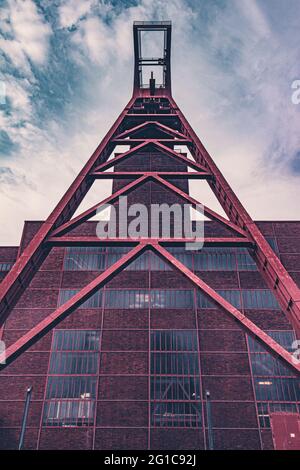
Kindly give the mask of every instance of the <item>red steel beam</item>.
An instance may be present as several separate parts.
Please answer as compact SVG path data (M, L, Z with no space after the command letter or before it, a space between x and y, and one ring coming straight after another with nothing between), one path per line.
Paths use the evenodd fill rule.
M180 162L184 163L195 170L200 172L202 171L207 173L207 169L201 165L200 165L194 161L189 159L165 146L159 143L157 140L149 142L146 139L144 142L123 153L99 166L94 169L94 172L101 172L105 171L114 166L120 162L125 160L133 155L137 152L141 150L146 150L147 146L151 144L152 145L157 148L164 153L167 153L171 158L175 159Z
M0 370L2 370L17 358L20 354L26 350L64 319L78 308L90 297L104 285L132 262L147 249L147 245L140 243L139 245L133 248L130 252L126 254L119 260L107 269L77 293L69 300L58 308L4 351L0 356Z
M86 221L90 218L97 214L97 210L102 206L106 204L111 204L116 201L119 197L129 193L138 187L146 181L151 179L151 177L147 175L144 175L123 187L105 199L91 207L91 208L85 211L81 214L62 225L52 232L52 236L62 235Z
M257 339L273 354L279 357L290 368L295 372L300 373L300 364L296 364L293 359L292 355L253 323L247 317L234 307L209 286L158 243L150 242L152 243L141 243L134 248L82 289L63 305L58 308L8 348L0 356L0 370L4 368L8 365L49 331L86 301L92 295L125 268L145 251L150 248L171 266L181 273L214 302L215 304L232 317L252 336Z
M162 142L163 144L186 145L192 144L190 143L192 142L187 139L175 139L174 141L174 138L170 139L152 138L147 138L147 142L150 143L157 142ZM128 139L114 139L111 141L117 145L138 145L142 142L145 142L145 138L136 139L138 138L132 138Z
M128 129L122 133L117 135L114 139L122 139L128 137L133 134L140 130L150 126L154 126L162 130L166 133L176 138L180 138L185 140L189 140L184 134L165 125L157 121L147 121L132 128Z
M300 364L296 364L291 354L274 340L266 333L249 320L245 315L233 306L208 285L164 248L159 243L151 245L152 250L171 266L184 275L188 279L206 295L219 307L237 321L250 335L259 340L261 344L267 348L267 350L274 354L284 361L294 372L300 373Z
M172 97L169 96L170 103L175 110L181 125L182 133L192 140L193 144L192 154L197 162L205 167L208 171L214 175L215 181L209 183L212 190L218 199L228 217L247 232L251 238L256 244L255 259L259 269L268 286L273 292L285 314L294 328L299 339L300 337L300 290L270 246L256 224L243 206L234 192L194 131Z
M217 213L206 206L203 206L204 215L210 218L219 222L223 225L227 227L231 232L237 233L247 238L247 233L238 226L232 222L226 219ZM193 198L186 193L161 177L157 175L152 178L156 181L173 192L177 194L183 199L188 202L195 208L197 204L201 204L197 200Z
M140 172L93 172L89 175L97 179L124 179L137 178L143 175L147 174L158 175L161 177L168 179L207 179L212 178L212 174L205 172L195 172L197 171L191 172Z
M10 311L17 302L25 288L49 253L48 248L42 245L54 228L63 223L72 216L90 188L94 180L87 178L87 175L101 162L103 163L109 156L114 147L110 140L121 130L123 122L127 115L128 111L134 103L135 99L133 96L126 106L81 171L58 204L30 242L0 285L0 325L2 325L9 314Z

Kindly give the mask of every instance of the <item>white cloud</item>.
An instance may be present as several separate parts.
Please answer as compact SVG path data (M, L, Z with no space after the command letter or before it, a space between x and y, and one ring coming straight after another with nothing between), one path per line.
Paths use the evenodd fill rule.
M105 65L112 53L113 43L111 32L100 19L95 17L93 18L89 18L81 22L80 29L73 35L73 43L77 45L84 55L88 57L93 63L98 64Z
M80 18L89 13L91 9L95 4L95 0L68 0L62 4L59 9L59 16L60 24L63 28L66 27L70 27L78 22Z
M6 9L2 11L2 15L6 21L4 22L6 31L8 28L8 24L10 24L10 32L14 38L0 38L0 47L3 51L11 60L14 65L18 68L22 68L27 74L30 73L30 67L29 60L39 66L44 64L47 58L49 39L52 31L48 23L45 22L43 18L39 13L35 4L32 0L9 0Z

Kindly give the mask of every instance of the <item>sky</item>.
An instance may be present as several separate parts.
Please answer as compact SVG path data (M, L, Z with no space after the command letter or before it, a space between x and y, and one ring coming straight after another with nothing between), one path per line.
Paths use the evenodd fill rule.
M131 97L133 76L132 21L172 20L172 80L173 96L202 141L252 217L258 220L300 220L300 105L292 102L292 83L300 78L300 0L294 0L56 0L0 0L0 245L19 245L24 220L44 220L50 213ZM191 192L214 210L219 205L212 195L196 186L193 182ZM98 186L90 199L98 202L106 195L108 187Z

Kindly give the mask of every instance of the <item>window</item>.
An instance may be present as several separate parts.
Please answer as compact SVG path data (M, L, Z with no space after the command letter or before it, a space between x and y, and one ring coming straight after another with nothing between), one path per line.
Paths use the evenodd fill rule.
M226 252L220 250L210 251L205 247L201 252L195 253L194 258L194 267L195 271L232 271L236 270L236 262L235 253Z
M105 308L117 309L118 308L131 309L148 308L150 307L154 309L157 308L193 308L194 304L193 290L177 290L173 289L159 290L121 290L107 289L105 292Z
M116 309L131 309L148 308L149 304L149 290L121 290L107 289L105 292L105 302L104 304L105 308Z
M278 254L279 252L279 251L276 238L274 237L266 237L266 239L268 243L275 253Z
M238 290L216 290L216 292L233 305L237 308L241 308L241 302L240 291ZM211 299L202 292L198 290L197 293L197 302L198 308L216 308L215 305Z
M13 264L14 263L6 262L0 262L0 272L7 272L12 268Z
M100 308L102 305L102 290L100 289L81 305L80 308ZM79 289L61 289L59 293L58 304L58 306L62 305L72 298L75 294L79 292Z
M238 252L237 255L237 262L238 270L241 271L257 271L258 269L256 264L253 258L248 251L249 250L245 250L242 252Z
M64 261L64 270L69 271L99 271L105 269L106 261L106 253L105 248L99 247L68 247L66 249Z
M195 331L159 331L151 331L151 425L155 427L200 427L202 422L201 413L201 401L197 336Z
M174 290L170 289L168 290L151 290L151 294L150 303L151 308L193 308L194 304L193 290Z
M265 349L263 345L249 336L248 341L252 370L254 381L254 386L258 409L259 422L261 427L270 427L270 421L269 417L271 412L280 411L299 413L300 389L300 379L294 375L292 371L279 359L276 358ZM291 347L295 337L294 333L290 331L269 331L268 334L280 344L291 352Z
M97 378L99 362L100 332L95 330L59 330L54 331L46 391L46 399L44 409L43 422L44 426L88 426L94 423L95 406L96 400Z
M279 305L276 299L271 291L266 289L259 290L255 289L251 290L242 290L243 306L247 309L269 309L276 310L280 309Z

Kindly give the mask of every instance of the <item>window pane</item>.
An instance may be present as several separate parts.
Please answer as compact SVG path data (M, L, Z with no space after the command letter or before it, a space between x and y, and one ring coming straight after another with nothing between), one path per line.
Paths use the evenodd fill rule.
M257 290L253 289L254 290L242 290L243 304L244 308L255 309L276 309L276 310L280 309L279 305L276 299L271 291L266 289Z
M80 399L91 398L96 398L96 385L97 381L96 377L83 376L73 377L64 377L50 376L48 380L46 398L76 398Z
M52 401L49 401L45 403L43 424L47 426L80 426L93 424L95 407L95 401L87 400L56 400Z
M99 271L105 269L106 259L106 255L105 248L99 247L68 247L66 249L64 261L64 270L79 271L83 270L86 271Z

